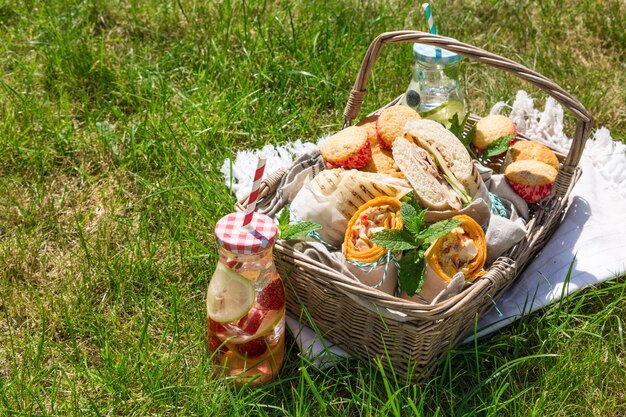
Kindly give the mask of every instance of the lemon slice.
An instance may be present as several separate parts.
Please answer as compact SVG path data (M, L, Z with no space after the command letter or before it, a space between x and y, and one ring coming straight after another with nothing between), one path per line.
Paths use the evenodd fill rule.
M452 117L455 113L458 114L459 120L462 120L465 115L465 107L463 101L456 99L448 99L442 103L438 106L430 110L424 112L420 112L421 117L430 119L442 123L448 128L450 124L448 120Z
M248 313L255 300L255 291L251 282L247 279L239 274L219 263L209 285L207 295L207 314L214 321L222 323L227 323L238 320Z

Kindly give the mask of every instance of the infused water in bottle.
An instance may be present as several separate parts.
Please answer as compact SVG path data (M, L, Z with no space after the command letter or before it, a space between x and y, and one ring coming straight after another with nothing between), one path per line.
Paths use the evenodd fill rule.
M218 373L226 377L231 377L239 386L248 383L254 385L268 382L275 378L281 367L285 353L285 294L282 282L273 262L272 251L277 232L276 224L268 216L254 212L248 226L242 226L245 213L232 213L224 217L216 224L215 235L219 246L219 261L207 291L208 342Z
M459 79L459 66L462 56L446 50L428 45L415 43L413 47L413 53L416 60L412 79L403 98L402 103L416 110L422 117L434 120L449 128L450 124L449 120L456 114L461 121L465 115L465 102Z

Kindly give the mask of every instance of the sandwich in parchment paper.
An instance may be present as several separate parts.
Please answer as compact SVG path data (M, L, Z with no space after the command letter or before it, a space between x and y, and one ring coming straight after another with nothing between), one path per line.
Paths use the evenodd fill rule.
M392 177L388 175L351 170L335 169L321 171L314 179L305 183L292 202L290 206L298 220L308 220L319 224L323 227L318 233L327 243L339 247L343 242L348 222L355 212L365 203L377 197L384 196L401 198L412 190L407 180Z

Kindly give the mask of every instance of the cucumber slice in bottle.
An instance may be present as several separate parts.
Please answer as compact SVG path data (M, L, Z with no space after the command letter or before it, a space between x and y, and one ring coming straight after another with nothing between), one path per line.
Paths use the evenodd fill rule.
M443 124L448 128L450 124L448 120L456 113L457 113L460 120L465 114L465 108L464 104L461 100L455 99L448 99L442 103L438 106L430 110L424 112L420 112L420 116L424 118L431 119Z
M229 323L240 319L247 314L250 309L253 305L255 300L255 291L253 285L248 279L219 263L208 287L207 300L207 314L213 320L220 323Z

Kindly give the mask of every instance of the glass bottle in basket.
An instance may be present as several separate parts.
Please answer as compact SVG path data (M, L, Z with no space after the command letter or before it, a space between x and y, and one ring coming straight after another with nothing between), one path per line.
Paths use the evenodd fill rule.
M421 44L413 44L413 53L416 60L412 79L401 102L415 110L423 117L437 121L450 128L449 120L456 114L461 121L465 115L465 103L459 80L459 67L462 57L459 55L443 49Z
M275 378L282 365L285 353L285 294L282 282L273 262L272 249L277 233L277 227L274 221L266 215L254 212L248 226L242 226L245 213L232 213L219 220L215 228L215 235L219 246L219 261L207 291L208 344L218 373L226 377L232 377L238 385L266 383Z

